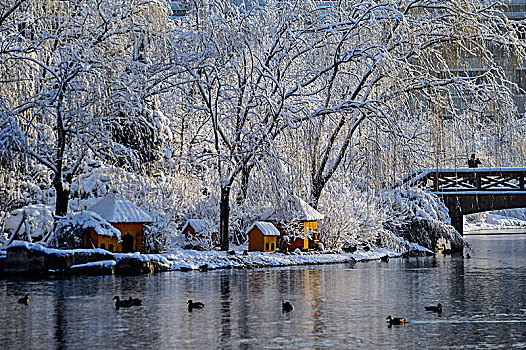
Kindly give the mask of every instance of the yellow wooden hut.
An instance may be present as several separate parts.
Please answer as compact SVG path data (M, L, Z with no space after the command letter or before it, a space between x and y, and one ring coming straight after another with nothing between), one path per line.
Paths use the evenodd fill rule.
M112 252L126 253L131 252L144 252L145 248L144 228L144 224L153 222L152 216L145 210L138 207L130 201L118 194L113 193L100 200L87 210L96 213L118 230L119 234L114 231L89 229L84 236L84 247L89 248L95 247L105 249Z
M187 245L184 247L198 250L207 250L213 248L216 244L217 232L217 228L211 223L207 220L199 219L188 219L186 223L183 227L181 231L185 238Z
M299 197L292 195L287 198L286 203L292 220L297 223L296 235L301 236L292 241L289 250L297 248L304 249L313 249L319 241L318 232L318 221L323 220L324 216L319 212Z
M249 251L255 251L272 252L276 251L278 242L277 241L280 235L280 231L270 222L258 221L251 226L247 232L249 241Z
M298 248L302 250L313 249L319 241L318 232L318 221L323 219L324 215L319 212L303 200L295 195L289 195L283 202L279 208L269 216L269 220L273 220L280 231L282 239L281 242L282 248L290 251Z

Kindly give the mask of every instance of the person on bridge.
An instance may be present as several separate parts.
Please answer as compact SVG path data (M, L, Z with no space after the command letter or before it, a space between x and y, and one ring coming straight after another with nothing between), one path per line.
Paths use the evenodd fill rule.
M468 160L468 167L471 168L478 168L478 165L482 163L481 162L479 158L477 158L475 154L471 154L471 158L469 159Z

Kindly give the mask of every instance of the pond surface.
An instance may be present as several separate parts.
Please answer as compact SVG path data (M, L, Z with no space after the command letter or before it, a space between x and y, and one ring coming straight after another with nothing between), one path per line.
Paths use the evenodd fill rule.
M149 276L134 276L77 277L60 280L0 280L0 349L261 349L377 349L422 348L438 349L526 348L526 235L468 236L473 249L470 260L458 256L442 256L392 260L388 263L382 262L245 270L221 270L205 272L172 272ZM143 306L116 309L112 300L113 295L141 297ZM388 327L385 319L389 314L408 319L407 325ZM189 312L186 305L188 298L205 303L205 308ZM444 304L444 311L441 315L424 311L424 306ZM287 314L281 311L281 299L292 301L296 309ZM28 292L30 296L29 306L18 304L17 299Z

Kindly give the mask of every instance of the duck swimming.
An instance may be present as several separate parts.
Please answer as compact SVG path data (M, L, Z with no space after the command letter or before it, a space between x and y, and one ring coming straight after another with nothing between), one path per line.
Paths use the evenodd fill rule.
M18 299L18 303L21 304L28 305L28 302L29 298L27 293L24 297Z
M191 312L195 307L195 309L199 309L204 308L204 304L201 302L193 302L192 300L188 300L187 305L188 303L188 310Z
M406 321L404 318L392 318L392 316L390 315L385 319L388 321L389 325L404 325Z
M125 307L131 307L132 305L130 301L131 300L120 300L120 297L118 296L114 296L112 300L116 300L115 304L116 308Z
M425 309L426 311L430 311L440 313L442 313L443 309L443 308L442 304L439 303L435 306L426 306Z
M128 301L131 305L132 306L138 306L142 305L142 300L138 298L133 298L130 296L128 300Z
M282 299L282 311L285 312L289 312L295 309L294 308L294 307L289 301L285 302Z

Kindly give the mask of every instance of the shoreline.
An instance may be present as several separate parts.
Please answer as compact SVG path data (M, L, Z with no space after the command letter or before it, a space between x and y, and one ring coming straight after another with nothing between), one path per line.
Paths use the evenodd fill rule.
M386 257L393 258L408 256L416 256L433 255L434 253L424 247L414 244L409 253L402 253L383 248L379 248L351 253L336 251L289 253L274 253L252 252L244 253L243 250L226 251L199 251L176 248L171 252L155 254L127 253L129 254L113 253L99 249L78 249L64 250L44 247L37 244L25 242L15 242L0 253L0 277L18 275L45 276L66 275L131 275L150 274L171 271L204 271L220 269L245 269L275 267L328 264L362 262L378 260Z
M526 234L526 227L505 227L503 228L473 228L468 231L464 231L464 236L485 235L509 235Z

